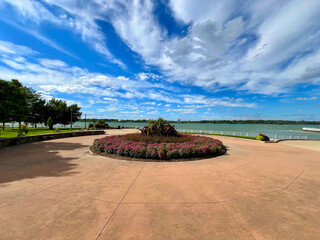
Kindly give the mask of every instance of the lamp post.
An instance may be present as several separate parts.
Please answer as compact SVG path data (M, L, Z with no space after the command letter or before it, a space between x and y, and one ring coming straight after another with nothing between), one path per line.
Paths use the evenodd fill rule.
M86 128L86 113L85 115L85 130Z
M72 108L71 110L71 118L70 127L70 131L72 131Z

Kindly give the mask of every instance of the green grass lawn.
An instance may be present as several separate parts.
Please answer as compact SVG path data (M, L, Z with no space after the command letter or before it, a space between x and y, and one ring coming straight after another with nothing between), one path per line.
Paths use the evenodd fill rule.
M28 133L26 136L36 135L43 134L58 133L54 130L50 130L47 128L28 128ZM12 129L11 127L7 127L6 129L5 127L5 131L0 130L0 138L10 138L17 137L17 128ZM58 128L62 131L60 132L70 132L70 129L68 128ZM81 130L79 129L74 128L72 131L72 132L79 131Z

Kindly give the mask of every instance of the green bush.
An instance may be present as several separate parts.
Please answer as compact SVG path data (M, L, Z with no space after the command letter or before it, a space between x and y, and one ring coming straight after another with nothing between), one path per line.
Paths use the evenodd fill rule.
M178 134L174 126L170 125L171 124L167 121L161 118L157 119L159 120L154 120L149 122L148 125L139 130L141 131L141 135L154 136L165 136L169 137L173 136L177 136Z
M260 135L259 135L255 137L256 139L257 140L262 141L262 138L264 138Z
M109 128L109 126L105 121L104 119L99 119L95 125L96 128L99 129L104 129Z
M261 133L259 133L259 135L255 137L257 139L255 140L264 141L270 141L269 137Z
M25 125L19 124L19 129L18 127L17 135L18 137L22 136L26 136L28 134L28 130L27 125L26 123Z
M94 127L93 123L91 123L88 125L88 129L94 129Z
M49 126L50 130L53 130L53 127L54 123L51 117L49 117L47 121L47 126Z

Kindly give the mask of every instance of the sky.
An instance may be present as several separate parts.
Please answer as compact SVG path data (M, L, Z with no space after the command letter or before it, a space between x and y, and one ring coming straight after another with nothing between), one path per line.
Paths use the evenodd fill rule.
M8 80L17 79L25 85L39 91L45 99L55 98L65 100L69 104L76 103L82 107L83 116L98 118L133 119L154 119L161 117L170 120L276 119L291 120L320 120L320 0L289 0L285 1L271 0L264 1L254 0L241 1L237 0L199 0L195 1L177 0L161 0L155 1L131 0L0 0L0 79Z

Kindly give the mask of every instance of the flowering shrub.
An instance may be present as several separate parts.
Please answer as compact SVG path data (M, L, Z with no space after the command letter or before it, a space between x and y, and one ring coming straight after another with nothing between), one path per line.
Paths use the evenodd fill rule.
M171 137L165 136L156 136L144 135L137 133L133 133L135 134L130 134L124 135L124 138L129 141L134 141L150 143L174 143L181 142L192 141L193 140L193 136L189 135L184 135L180 134L175 136L169 136Z
M126 135L110 136L95 140L93 146L97 151L102 152L135 158L168 160L172 159L187 158L193 158L209 156L217 156L225 153L226 149L222 142L216 139L200 136L180 135L181 139L187 140L181 142L177 141L173 142L161 142L139 141L128 140L132 134Z

